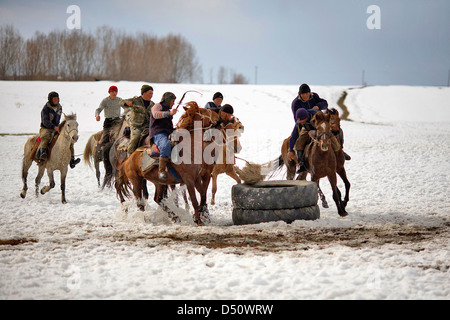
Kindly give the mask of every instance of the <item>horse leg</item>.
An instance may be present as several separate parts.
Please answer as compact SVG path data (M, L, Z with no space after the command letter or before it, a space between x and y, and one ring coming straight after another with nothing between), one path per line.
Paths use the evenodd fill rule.
M47 170L47 174L49 179L49 186L44 186L40 191L42 195L46 194L48 192L53 188L55 187L55 184L53 172L52 170ZM62 177L62 172L61 175Z
M145 211L145 206L142 199L142 178L138 177L132 180L133 188L133 193L135 197L137 203L137 207L138 207L140 211Z
M23 199L24 197L25 199L28 188L27 183L28 172L30 167L32 163L32 161L24 158L22 166L22 174L23 188L20 195Z
M321 180L317 180L318 192L320 199L321 199L323 208L329 208L329 206L325 196L320 187L319 182Z
M195 183L195 189L199 192L200 196L200 204L199 211L200 219L204 219L206 221L210 222L209 215L209 211L207 205L207 190L209 183L209 174L208 177L204 177L200 179L197 179Z
M183 189L182 194L185 205L185 210L189 213L190 208L189 203L187 196L186 189Z
M216 172L213 172L212 175L212 192L211 205L215 205L215 195L217 191L217 176L218 176Z
M173 221L171 222L177 223L181 222L181 221L174 211L172 211L164 202L165 199L167 199L168 193L168 186L166 185L155 184L155 193L154 200L166 213L167 211L168 217Z
M42 165L40 166L38 166L38 173L35 179L35 192L37 198L39 194L39 186L43 175L45 171L45 167Z
M194 183L190 182L186 182L186 186L190 197L191 202L194 208L194 216L193 214L194 222L198 225L204 225L200 218L199 211L199 204L198 204L195 192L195 188Z
M148 200L149 196L149 194L147 186L147 180L145 179L143 179L143 196L145 200Z
M333 200L334 200L338 210L338 214L343 217L348 215L349 214L345 211L345 207L344 207L340 196L340 192L337 187L337 178L335 173L328 176L328 179L332 188L333 194Z
M64 168L60 171L61 175L61 202L64 204L68 203L67 202L65 192L65 184L67 173L67 168L68 167ZM53 187L54 185L54 180L53 182Z
M96 157L94 157L94 163L98 185L99 189L101 186L101 175L99 167L99 163L100 163L99 159Z
M346 189L345 196L343 202L344 209L346 207L349 200L349 193L351 185L347 177L345 168L341 168L341 169L337 171L338 175L340 176L343 181L345 185L345 191Z

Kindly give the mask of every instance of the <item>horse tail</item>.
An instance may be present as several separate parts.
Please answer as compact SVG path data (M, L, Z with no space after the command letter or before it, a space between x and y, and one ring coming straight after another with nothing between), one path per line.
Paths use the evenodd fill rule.
M92 135L89 139L85 147L83 155L84 155L84 163L90 167L92 170L92 165L91 161L93 157L93 146L96 141L94 135Z
M115 178L114 185L116 189L117 195L120 199L129 198L131 197L130 188L131 188L131 184L125 170L127 165L128 159L118 166L117 170L117 174Z

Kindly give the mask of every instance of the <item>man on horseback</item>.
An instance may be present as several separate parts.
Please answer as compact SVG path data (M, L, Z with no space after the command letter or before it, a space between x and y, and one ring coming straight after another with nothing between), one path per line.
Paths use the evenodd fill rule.
M61 118L62 111L62 107L59 103L59 94L53 91L48 94L48 101L43 108L41 112L41 122L39 134L40 144L36 154L40 164L46 161L48 157L49 148L49 144L52 139L56 133L59 133L59 126ZM72 144L70 148L71 154L70 166L72 169L82 160L74 158L74 149Z
M121 109L120 102L123 100L119 97L117 97L118 89L116 86L111 86L108 91L109 96L103 99L98 107L95 112L96 121L100 121L100 114L104 109L105 115L105 119L103 125L103 131L102 138L98 146L99 154L101 160L105 158L103 147L110 141L110 132L112 125L115 120L120 118Z
M131 126L131 131L130 140L127 152L129 156L137 149L141 136L144 132L149 126L149 122L151 109L155 104L151 99L153 96L153 88L148 85L143 85L141 88L141 96L120 101L120 105L124 108L131 107L131 120L130 118Z
M219 114L220 108L221 110L221 105L223 101L223 96L220 92L216 92L213 96L213 101L207 103L204 108L206 109L210 109L215 112Z
M327 109L328 105L326 100L319 97L318 93L312 93L310 87L305 83L300 86L299 90L298 95L293 101L291 107L293 114L295 120L296 118L296 112L301 108L308 110L313 109L317 111L319 110L323 110Z
M167 167L170 160L171 152L171 145L169 140L169 136L174 130L172 120L178 109L172 109L175 102L176 96L170 92L165 92L162 97L161 102L155 105L151 109L149 131L149 136L154 142L160 151L159 166L159 179L165 180L168 178Z

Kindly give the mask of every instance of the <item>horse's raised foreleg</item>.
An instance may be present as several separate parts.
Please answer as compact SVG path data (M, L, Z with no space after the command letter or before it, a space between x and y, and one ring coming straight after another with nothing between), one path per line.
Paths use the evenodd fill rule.
M45 186L40 190L41 194L43 195L50 191L51 189L55 187L55 183L54 178L53 171L49 170L47 170L47 174L49 179L49 186Z
M337 171L337 172L343 181L344 182L346 191L343 203L344 208L346 207L349 200L349 193L351 185L347 177L345 168L343 168Z
M337 187L337 178L335 172L334 174L328 175L328 179L332 188L333 194L333 199L336 205L338 210L338 214L343 217L348 215L342 202L340 192Z

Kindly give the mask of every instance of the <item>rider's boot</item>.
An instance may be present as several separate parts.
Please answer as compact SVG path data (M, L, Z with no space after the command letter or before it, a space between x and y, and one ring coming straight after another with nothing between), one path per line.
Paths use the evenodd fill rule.
M303 157L304 151L302 150L297 150L297 158L299 166L299 168L296 173L299 174L304 172L307 171L306 166L305 168Z

